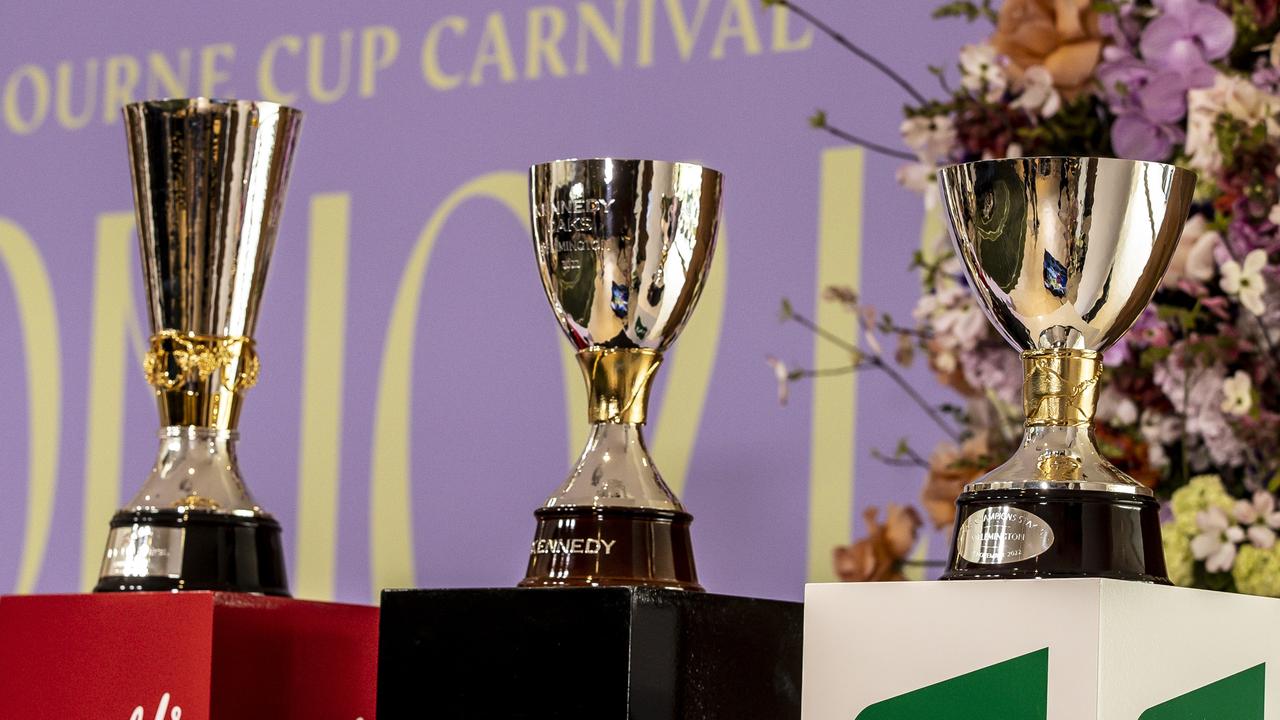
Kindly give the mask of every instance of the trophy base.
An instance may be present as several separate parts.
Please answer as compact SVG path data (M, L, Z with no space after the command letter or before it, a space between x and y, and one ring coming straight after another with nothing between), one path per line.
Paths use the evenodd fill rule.
M535 510L537 525L526 575L519 587L643 586L696 591L703 590L697 581L689 529L693 516L682 512L648 509L601 507L552 507Z
M118 512L112 519L107 562L94 592L163 591L193 590L239 592L289 597L280 526L274 519L261 516L246 517L211 512L159 510ZM124 562L111 560L115 556L128 557L131 573L116 574Z
M944 580L1099 577L1169 585L1161 540L1158 501L1145 495L1088 490L1026 488L1006 490L986 490L962 493L957 500L958 512L947 571L940 577Z

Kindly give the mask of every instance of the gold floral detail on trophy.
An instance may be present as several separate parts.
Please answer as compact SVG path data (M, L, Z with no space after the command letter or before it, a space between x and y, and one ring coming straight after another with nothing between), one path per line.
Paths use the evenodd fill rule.
M220 508L219 503L210 498L192 494L185 497L175 502L173 506L176 508L185 508L189 510L216 511Z
M1052 482L1074 482L1081 480L1081 463L1079 459L1068 455L1056 454L1045 454L1038 460L1037 467L1040 475L1040 479Z
M646 418L649 387L662 360L661 352L642 348L589 348L578 352L577 357L588 387L588 414L591 422L643 424Z
M1045 425L1050 426L1086 426L1091 423L1096 407L1097 387L1101 377L1102 367L1099 354L1093 351L1072 349L1068 350L1029 350L1023 353L1024 373L1024 408L1027 426Z
M260 363L251 338L240 336L205 336L166 330L152 336L150 349L143 358L143 370L148 383L161 390L172 390L187 382L206 382L216 373L221 372L220 385L229 392L245 391L256 384L260 373Z

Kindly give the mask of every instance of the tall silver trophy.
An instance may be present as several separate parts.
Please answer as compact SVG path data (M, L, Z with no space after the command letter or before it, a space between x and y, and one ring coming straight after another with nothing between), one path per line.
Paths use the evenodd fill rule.
M124 108L143 270L153 335L143 370L158 402L161 424L159 453L143 488L112 518L97 591L158 590L226 590L288 595L279 523L258 505L242 479L234 450L243 395L258 381L260 365L253 338L269 260L275 241L301 118L299 111L271 103L195 98L134 103Z
M588 388L589 439L568 478L535 514L537 525L523 586L604 585L645 585L699 590L688 529L692 518L662 479L646 447L643 435L650 389L665 350L674 342L698 300L712 258L720 209L722 174L690 163L603 158L559 161L533 166L530 179L532 224L536 255L546 295L560 325L574 347Z
M1093 422L1102 372L1101 353L1125 334L1150 301L1172 257L1189 210L1196 179L1192 172L1159 163L1082 157L1041 157L976 162L943 168L939 174L944 210L971 288L990 321L1023 356L1025 429L1021 445L1007 462L967 486L959 498L955 534L946 579L1092 576L1167 583L1156 501L1150 491L1102 457L1094 442Z

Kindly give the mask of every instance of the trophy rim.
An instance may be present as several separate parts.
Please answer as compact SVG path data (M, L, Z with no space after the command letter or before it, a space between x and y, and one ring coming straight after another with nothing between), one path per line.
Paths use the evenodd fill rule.
M576 157L562 158L533 164L529 167L531 174L539 169L571 164L583 164L598 163L607 161L621 163L648 163L667 166L672 168L681 167L693 168L712 173L723 179L724 173L716 169L700 163L688 161L680 161L646 158L600 156L596 157Z
M1008 164L1026 161L1093 161L1155 167L1170 169L1179 174L1191 176L1193 182L1198 182L1198 173L1190 169L1171 163L1104 156L1043 155L1045 156L1026 156L1010 158L1001 158L983 159L945 165L938 168L938 173L957 172L967 168L983 165Z
M271 109L283 116L300 117L304 115L303 111L295 107L271 101L224 97L191 96L189 97L173 97L155 98L127 103L122 106L124 111L153 109L168 111L194 107L207 110L222 110L237 109L241 110L256 109L262 110Z

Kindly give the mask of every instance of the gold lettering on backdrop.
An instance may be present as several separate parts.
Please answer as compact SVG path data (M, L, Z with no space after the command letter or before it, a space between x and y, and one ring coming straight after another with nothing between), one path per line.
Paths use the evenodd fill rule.
M115 55L107 58L104 73L103 112L102 120L104 124L112 124L120 118L122 106L133 101L140 76L140 68L137 59L128 55Z
M178 62L176 71L162 52L157 51L149 53L147 57L148 78L147 83L147 97L185 97L189 95L191 71L191 49L182 47L177 54Z
M740 39L745 55L758 55L762 49L753 11L747 0L727 0L722 15L710 54L711 59L721 59L725 57L726 45L729 40L735 38Z
M808 562L808 582L836 581L831 553L833 547L848 543L851 538L854 491L855 429L858 373L824 379L823 390L813 395L810 443ZM815 321L823 327L835 329L838 334L857 337L857 317L820 298L824 288L834 285L860 287L863 151L859 148L840 148L823 151L821 164ZM836 367L849 361L845 352L815 336L814 367Z
M127 378L136 377L146 346L134 301L133 284L134 272L132 250L135 219L132 211L99 214L96 229L96 251L90 344L88 350L88 392L86 416L80 579L81 590L88 591L96 582L102 556L103 531L120 502Z
M551 75L559 77L567 74L567 67L558 45L563 38L567 24L564 11L552 6L538 6L529 9L527 19L525 76L529 79L538 79L542 73L542 65L544 60Z
M85 127L93 118L97 91L98 69L98 61L91 58L85 62L85 70L83 80L85 88L85 97L81 104L81 109L78 114L72 110L72 90L75 83L74 73L75 67L73 61L65 61L58 64L55 86L55 115L60 126L71 131Z
M764 53L761 22L772 22L767 49L778 54L811 48L814 35L811 27L799 31L786 10L757 7L757 0L577 0L572 10L549 4L533 6L519 16L524 28L510 27L502 11L490 11L473 21L456 13L433 20L426 29L419 56L423 80L434 91L453 90L466 82L472 86L568 76L588 74L593 57L603 57L611 68L621 68L629 55L638 69L655 65L657 24L668 26L672 43L660 44L680 62L722 59L737 51L747 56ZM234 94L236 46L228 42L194 47L63 61L56 65L22 64L2 78L3 128L15 135L33 134L53 114L59 129L74 131L93 123L115 124L120 105L143 97L224 96ZM285 34L269 38L257 56L256 81L257 95L274 102L295 103L305 97L323 104L376 96L379 75L394 67L401 50L400 30L388 24L309 35ZM523 30L524 47L518 64L509 33ZM479 32L467 32L474 23Z
M261 96L268 101L289 104L296 102L298 97L298 92L288 92L281 89L275 81L275 64L277 56L282 50L295 57L300 55L302 48L302 41L300 37L295 35L283 35L270 41L264 50L259 63L258 83Z
M588 73L588 36L594 39L596 46L605 54L614 68L621 67L623 58L623 41L625 33L625 16L626 0L614 0L613 4L614 12L612 25L607 24L599 9L591 3L581 1L578 5L578 27L575 72L580 75Z
M17 593L34 592L48 542L58 481L57 465L60 440L61 380L61 359L58 318L48 273L42 258L30 236L16 224L0 216L0 259L6 267L16 301L22 332L26 372L28 447L27 503L18 577L14 588Z
M497 67L501 81L505 83L513 82L517 76L511 49L502 15L496 11L487 16L483 33L480 39L469 79L471 85L477 86L483 83L485 69L492 65Z
M313 33L308 38L308 61L307 78L310 97L317 102L324 104L330 104L340 99L346 92L350 82L350 74L354 33L350 30L342 30L339 35L338 79L336 84L331 88L324 87L325 36L321 33Z
M41 126L47 116L50 102L50 91L48 75L38 65L22 65L8 77L4 89L3 104L6 123L13 133L21 135L33 132ZM25 113L22 104L23 85L30 87L30 100Z
M233 45L229 43L223 43L206 46L201 49L201 73L200 96L209 97L234 96L234 91L229 88L220 88L221 84L230 81L230 72L219 66L221 62L230 62L234 60L235 50Z
M710 3L710 0L698 0L692 22L686 17L683 0L665 0L665 6L672 31L682 61L689 61L705 20Z
M342 439L343 383L345 362L346 308L351 197L348 193L314 195L310 207L305 329L302 377L302 398L297 494L296 597L326 600L333 597L335 582L339 481Z
M376 76L378 72L390 68L398 56L400 45L399 35L392 26L372 26L364 28L361 35L360 96L365 98L374 97L376 90Z
M466 18L459 16L447 16L431 25L424 39L421 61L424 78L431 87L438 90L448 90L457 87L462 81L462 73L450 74L442 69L439 62L439 45L441 32L446 29L450 30L454 35L460 37L464 35L468 24Z
M656 0L640 0L638 16L636 66L641 67L647 67L652 65L654 60L654 38L655 6Z
M789 23L792 13L782 6L773 7L772 26L772 49L774 53L794 52L811 48L814 35L813 28L807 26L799 37L792 39L789 34Z
M526 235L529 231L527 178L524 173L498 172L484 175L461 186L446 198L429 218L405 265L388 323L380 371L375 411L371 468L369 517L371 586L376 600L378 588L415 586L411 490L410 417L414 384L413 358L419 306L427 269L434 247L447 220L458 207L469 200L483 198L497 201L511 212Z

